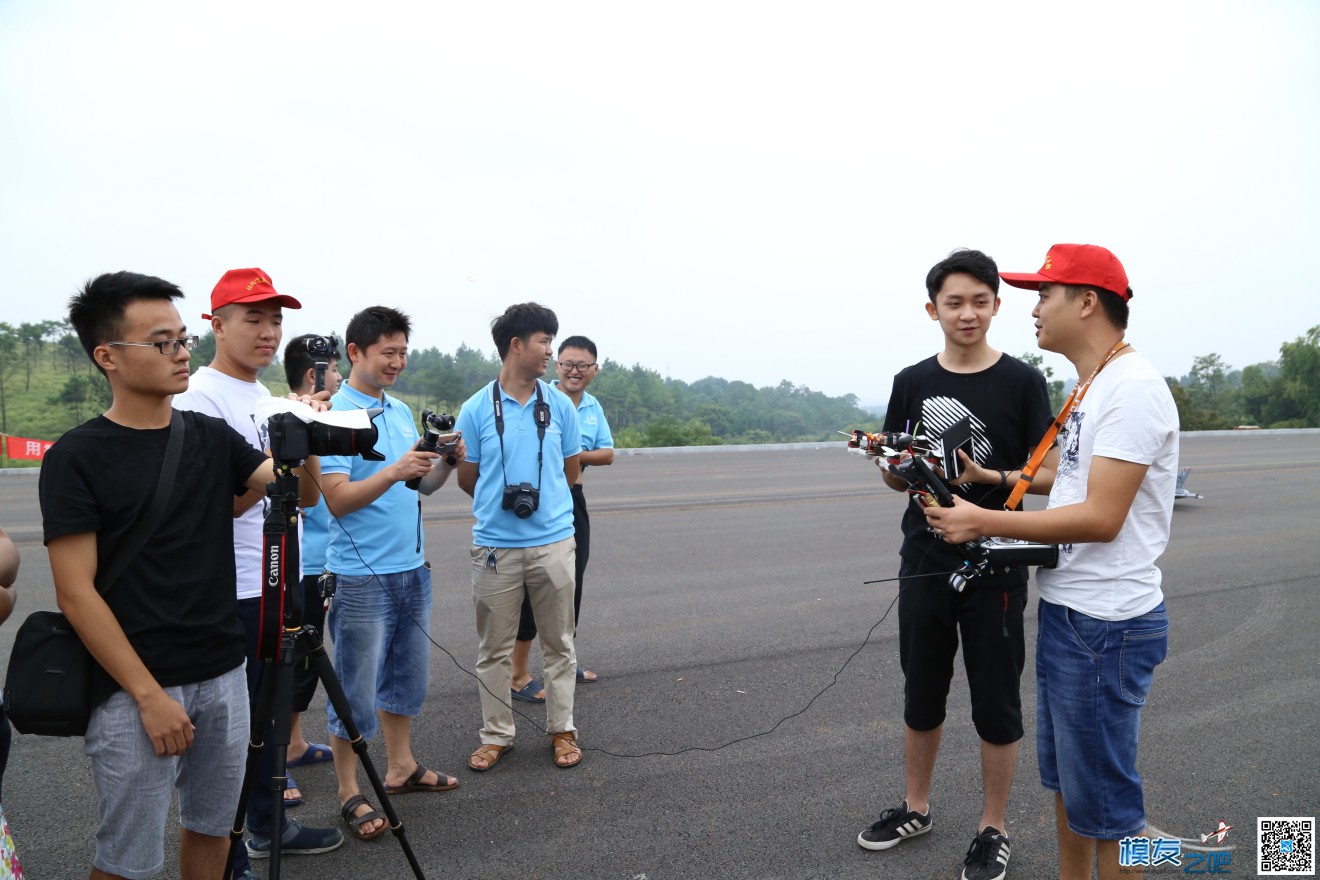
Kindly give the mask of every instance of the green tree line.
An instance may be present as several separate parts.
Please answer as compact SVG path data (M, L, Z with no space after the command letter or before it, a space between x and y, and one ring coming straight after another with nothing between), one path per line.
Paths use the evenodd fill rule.
M836 430L879 428L879 417L860 408L854 395L832 397L786 380L775 386L756 387L748 383L709 376L691 383L669 378L641 365L626 366L606 358L591 390L601 401L620 447L633 447L810 442L839 439ZM1320 427L1320 328L1281 346L1278 359L1235 369L1214 353L1197 357L1185 377L1166 377L1178 407L1182 431L1213 430L1248 424L1266 428ZM88 360L68 323L59 321L12 324L0 322L0 432L49 440L108 407L110 399L109 385ZM500 365L496 355L461 345L453 354L430 348L411 351L407 369L393 390L418 411L425 408L454 413L469 396L498 375ZM1044 370L1056 411L1067 388L1034 352L1020 357ZM261 377L274 394L287 392L282 367L275 363ZM193 354L193 368L209 362L214 354L214 339L208 332ZM339 366L346 376L350 365L344 360Z

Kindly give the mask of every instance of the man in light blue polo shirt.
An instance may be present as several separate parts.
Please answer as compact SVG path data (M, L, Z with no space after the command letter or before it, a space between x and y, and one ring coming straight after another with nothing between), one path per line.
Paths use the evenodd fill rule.
M431 584L429 564L425 561L418 491L430 495L445 482L453 468L434 453L416 451L419 434L410 407L386 393L406 366L410 321L402 312L379 306L361 311L350 320L345 336L352 373L332 399L334 410L383 408L373 422L379 434L374 449L386 459L380 462L345 456L323 456L324 495L331 517L326 567L336 575L337 588L327 619L334 644L336 669L360 733L369 740L379 724L384 733L387 758L385 783L388 794L454 789L459 780L425 768L412 756L410 719L420 713L427 686ZM357 758L351 747L344 724L331 704L326 708L342 816L359 840L370 840L387 830L386 818L362 797L357 780ZM420 477L417 491L404 484ZM461 443L455 454L460 461L465 451Z
M582 481L588 466L609 466L614 461L614 440L599 400L585 390L599 373L597 346L586 336L576 335L563 340L559 346L556 367L559 377L553 385L567 395L576 406L582 439L579 480L571 486L574 505L575 542L576 546L574 612L575 627L580 618L584 575L590 552L590 521ZM540 682L533 678L530 669L530 650L538 631L530 600L525 598L521 612L519 629L512 657L511 697L525 702L544 703L544 690ZM590 684L598 680L598 675L585 667L579 651L575 680L580 684Z
M467 460L459 465L459 486L474 497L474 533L472 576L479 650L476 668L483 715L480 747L469 757L469 768L480 772L490 769L513 744L515 730L510 698L504 695L510 680L512 655L524 594L529 595L538 625L544 655L547 720L556 766L565 769L577 766L582 758L573 721L575 670L573 595L575 562L573 503L570 488L578 479L581 439L575 406L564 394L541 380L548 367L559 322L552 310L534 303L512 305L492 323L492 335L503 364L499 379L485 386L463 404L456 426L467 442Z

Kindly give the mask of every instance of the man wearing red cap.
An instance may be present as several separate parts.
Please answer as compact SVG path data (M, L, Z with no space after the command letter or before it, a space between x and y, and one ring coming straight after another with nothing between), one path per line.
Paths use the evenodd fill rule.
M1104 879L1132 876L1132 868L1120 868L1120 840L1145 833L1143 789L1136 767L1139 721L1157 666L1167 654L1168 622L1157 561L1169 539L1178 457L1178 417L1172 396L1160 372L1124 340L1132 291L1122 265L1110 251L1093 245L1060 244L1052 247L1038 273L1000 273L1007 284L1040 292L1034 312L1039 347L1064 355L1078 370L1079 383L1061 415L1057 443L1043 461L1055 473L1047 510L1020 512L986 510L956 499L953 508L926 508L926 517L941 539L957 544L988 535L1060 544L1058 567L1038 570L1037 741L1042 786L1055 792L1061 878L1090 878L1093 861Z
M263 451L270 446L264 425L258 426L253 417L257 401L271 394L258 379L260 371L271 364L279 349L282 336L282 308L300 309L299 300L277 292L269 275L259 268L227 270L211 292L211 314L204 314L215 336L216 350L212 362L193 373L187 391L175 397L174 408L219 417L244 436L254 448ZM264 504L262 494L250 490L234 501L234 549L239 616L248 634L247 669L250 698L255 699L263 666L257 655L261 611ZM268 780L274 771L273 750L263 752L263 763L250 788L247 824L254 837L245 849L255 857L269 857L272 796ZM344 837L338 829L304 827L295 820L287 820L281 839L283 853L316 853L329 851L342 844ZM254 876L241 850L234 874L239 880ZM309 744L309 751L329 755L328 747ZM288 753L289 765L297 765L305 756ZM286 805L301 803L301 795L291 800L286 792Z

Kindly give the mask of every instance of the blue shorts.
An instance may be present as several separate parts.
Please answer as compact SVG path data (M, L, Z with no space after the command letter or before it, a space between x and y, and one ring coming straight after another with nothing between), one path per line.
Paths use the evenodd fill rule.
M1040 600L1037 645L1037 750L1042 787L1061 793L1070 829L1080 836L1110 841L1143 833L1146 827L1142 786L1136 766L1140 714L1153 680L1154 669L1167 656L1169 623L1164 603L1145 614L1125 621L1104 621L1063 606Z
M366 740L373 737L378 727L377 710L410 717L420 713L427 689L429 666L429 629L432 601L430 568L424 565L410 571L381 575L338 575L336 592L326 619L333 643L335 672L344 689L357 728ZM328 732L343 739L351 738L332 704L327 703Z
M163 871L165 826L173 791L178 790L180 823L191 832L214 837L227 837L233 824L245 768L249 728L248 698L244 668L240 666L223 675L193 684L164 688L165 692L183 705L195 727L193 745L178 757L157 757L143 725L136 701L125 691L119 690L93 711L83 745L91 761L100 817L94 864L101 871L128 878L150 878Z

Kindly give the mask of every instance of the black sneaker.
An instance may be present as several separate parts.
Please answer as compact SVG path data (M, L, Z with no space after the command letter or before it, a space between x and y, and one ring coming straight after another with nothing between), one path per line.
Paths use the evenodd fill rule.
M344 835L338 829L304 827L295 819L288 819L286 829L281 839L281 855L307 855L329 852L336 849L344 843ZM270 859L271 840L253 834L246 842L247 851L251 859Z
M908 810L906 800L900 807L884 810L878 820L858 835L857 842L861 847L871 850L884 850L897 845L906 839L925 833L931 829L932 822L928 813L924 814Z
M1010 855L1010 839L993 827L988 825L974 838L964 861L965 866L961 880L1001 880L1005 877Z

